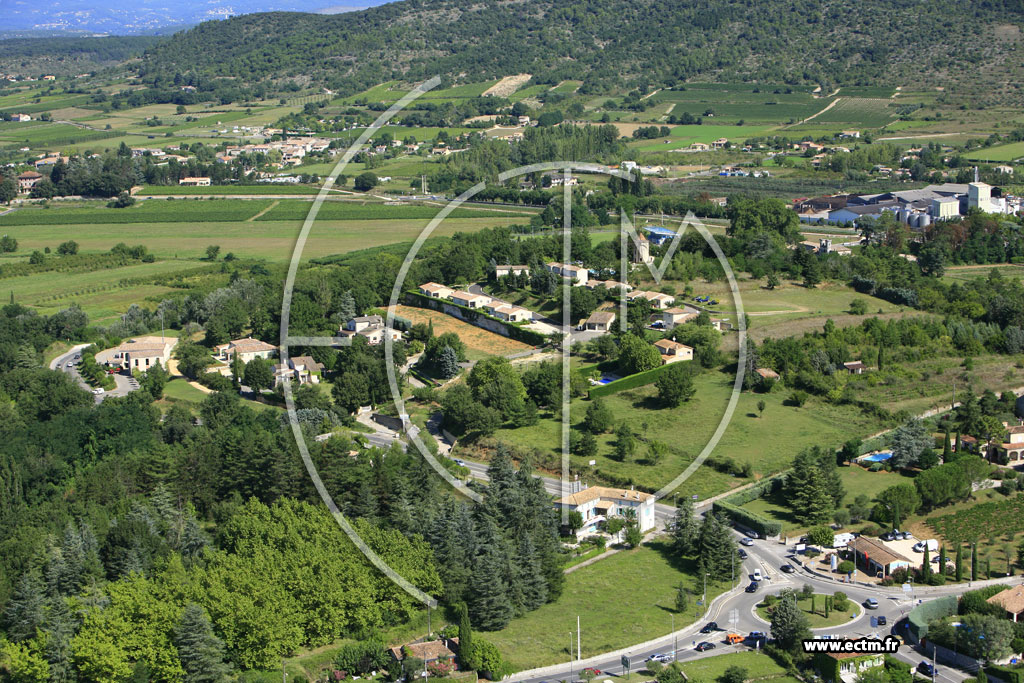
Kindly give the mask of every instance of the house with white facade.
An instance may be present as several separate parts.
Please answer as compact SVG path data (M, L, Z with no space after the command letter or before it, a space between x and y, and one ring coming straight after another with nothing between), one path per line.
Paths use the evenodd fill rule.
M215 355L219 361L229 362L237 355L243 363L247 363L257 357L267 359L276 356L277 346L249 337L244 339L233 340L215 347Z
M384 342L389 337L394 341L402 340L402 333L398 330L386 326L384 318L378 315L356 317L345 323L339 331L341 337L363 336L370 345L376 345Z
M556 501L556 508L560 511L564 509L578 512L582 515L583 525L579 533L592 533L599 523L611 517L635 517L641 532L645 532L655 527L655 495L643 492L600 486L586 487Z

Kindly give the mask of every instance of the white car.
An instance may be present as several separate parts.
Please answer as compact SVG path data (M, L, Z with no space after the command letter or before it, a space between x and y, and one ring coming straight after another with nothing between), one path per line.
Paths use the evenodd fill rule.
M758 581L759 582L763 580L762 574L760 569L755 569L752 574L753 578L754 581Z
M104 389L102 388L96 388L92 390L92 393L96 395L100 395L104 393Z

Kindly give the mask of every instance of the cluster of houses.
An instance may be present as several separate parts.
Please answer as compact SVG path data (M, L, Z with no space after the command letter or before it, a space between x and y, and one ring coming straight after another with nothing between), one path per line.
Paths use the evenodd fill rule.
M418 291L422 294L434 299L444 300L466 308L482 310L493 317L510 323L529 322L533 320L533 312L528 309L495 299L487 295L454 289L434 282L428 282L419 286Z
M888 211L900 222L912 228L924 229L934 222L953 219L966 214L973 208L987 213L1016 214L1021 210L1021 199L1013 196L993 196L992 186L976 181L967 184L953 183L932 184L921 189L859 195L843 194L796 200L793 205L802 222L814 224L826 223L837 224L856 224L864 218L877 219Z
M281 154L281 161L277 163L277 167L300 165L308 153L326 152L330 147L331 140L312 137L304 137L300 138L289 138L282 140L240 145L229 145L217 158L220 162L231 163L244 154L259 154L268 155L275 151Z

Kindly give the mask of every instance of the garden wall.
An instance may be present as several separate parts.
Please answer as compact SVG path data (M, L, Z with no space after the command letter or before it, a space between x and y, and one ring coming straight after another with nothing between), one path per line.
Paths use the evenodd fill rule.
M435 299L415 291L406 291L404 300L407 305L430 309L441 312L492 332L534 346L540 346L547 342L546 336L539 332L507 322L491 316L482 310L465 307L443 300Z

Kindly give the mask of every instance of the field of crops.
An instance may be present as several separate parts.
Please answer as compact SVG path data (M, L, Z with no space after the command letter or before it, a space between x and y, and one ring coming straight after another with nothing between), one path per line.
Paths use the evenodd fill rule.
M892 120L893 110L889 109L890 100L875 98L840 98L837 104L814 118L814 124L831 123L840 123L862 128L877 128L885 125Z
M436 217L442 206L390 205L380 203L326 202L321 207L318 214L318 220L429 220ZM255 220L262 221L304 220L310 210L310 202L299 200L284 200ZM454 218L516 217L520 216L528 218L531 214L512 210L459 207L449 215Z
M218 200L154 200L144 201L131 208L122 209L100 208L23 208L0 217L0 227L30 225L100 224L121 224L170 222L244 221L270 206L271 200Z
M1011 162L1024 157L1024 142L1016 142L972 151L964 153L964 157L970 160L998 162Z
M1024 531L1024 498L1016 497L1006 500L981 503L972 507L960 510L952 514L930 517L925 521L934 531L948 541L959 542L972 542L1017 534Z
M839 95L846 97L875 98L886 98L890 97L896 92L893 87L885 86L843 86L840 90Z
M216 185L203 187L172 185L174 186L147 185L137 194L144 195L156 195L179 196L202 195L302 195L306 194L314 195L320 192L320 186L285 183L265 183L257 185Z
M10 145L19 144L35 147L57 146L67 144L73 144L115 137L121 134L115 131L96 131L82 128L68 124L47 123L45 124L25 127L20 129L12 128L5 129L0 136L0 140L5 141Z
M679 115L685 112L699 117L709 110L713 111L715 119L740 120L755 122L773 122L782 123L805 118L824 107L825 101L813 97L807 92L794 91L786 93L784 88L761 87L757 93L751 85L727 88L715 84L686 86L686 90L664 90L650 97L652 104L673 103L672 114Z

